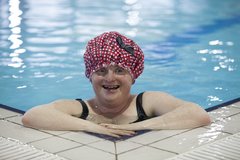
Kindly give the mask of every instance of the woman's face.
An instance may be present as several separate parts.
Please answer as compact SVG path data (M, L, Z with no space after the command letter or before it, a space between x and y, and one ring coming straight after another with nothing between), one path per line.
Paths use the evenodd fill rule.
M133 80L129 72L123 68L119 66L115 65L110 65L112 66L103 67L98 70L92 74L91 81L97 98L102 101L106 103L110 103L120 101L127 100L127 98L129 98L131 86L133 84Z

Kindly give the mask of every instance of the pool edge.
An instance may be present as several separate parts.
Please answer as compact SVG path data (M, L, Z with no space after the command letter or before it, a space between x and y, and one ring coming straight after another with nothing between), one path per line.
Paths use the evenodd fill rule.
M204 110L206 110L208 112L212 111L219 108L233 104L240 101L240 97L233 99L219 104L208 108Z
M0 108L7 109L8 110L22 114L26 113L25 112L25 111L14 108L3 104L0 104Z

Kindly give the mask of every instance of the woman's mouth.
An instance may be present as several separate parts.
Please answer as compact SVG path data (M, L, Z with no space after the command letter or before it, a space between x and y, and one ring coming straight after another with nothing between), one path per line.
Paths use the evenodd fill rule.
M119 88L121 86L119 85L103 85L102 87L107 90L114 90Z

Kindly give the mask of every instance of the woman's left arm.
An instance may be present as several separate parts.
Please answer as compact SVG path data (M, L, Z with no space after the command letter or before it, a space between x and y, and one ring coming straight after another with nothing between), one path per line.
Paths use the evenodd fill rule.
M120 125L112 125L110 124L104 125L110 128L120 129L133 130L150 130L173 129L183 129L194 128L207 125L211 122L210 118L207 112L198 105L194 103L181 100L174 97L165 93L157 92L147 92L144 94L143 103L144 109L147 114L154 113L156 117L143 121L136 123Z

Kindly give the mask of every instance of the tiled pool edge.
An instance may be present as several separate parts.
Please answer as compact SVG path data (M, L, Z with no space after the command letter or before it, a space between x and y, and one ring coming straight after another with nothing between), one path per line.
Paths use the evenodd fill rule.
M91 145L90 143L85 145L82 146L84 147L76 148L71 148L52 154L56 154L60 156L63 156L75 153L81 151L80 149L83 148L88 150L86 151L92 151L97 155L103 152L101 151L104 151L109 157L108 159L120 160L124 160L129 158L130 156L130 159L133 152L135 155L139 153L139 151L145 152L146 151L144 150L149 151L144 154L149 154L150 153L156 156L160 156L158 155L161 154L166 155L166 152L160 148L155 149L157 143L153 145L155 145L155 146L151 146L151 144L145 144L147 145L142 144L138 147L131 149L130 149L125 152L118 153L116 152L111 154L107 153L109 151L106 151L107 149L102 150L98 148L99 146L97 145L100 145L100 147L106 148L109 146L104 146L99 144L105 144L104 140L99 142L95 143L95 142ZM234 103L229 103L228 106L222 106L223 108L228 107L233 108L237 108L238 112L236 113L231 114L229 117L231 117L235 115L240 115L240 107L239 102L237 106L237 107L233 105L230 105ZM1 120L7 120L5 121L11 122L11 117L18 117L22 115L16 113L16 115L14 116L10 116L5 119L4 118ZM171 156L169 157L164 157L163 155L162 159L169 158L174 156L172 152L170 151L169 151L167 156ZM130 138L131 139L123 140L118 141L120 142L130 142L137 143L139 142L135 142ZM50 136L63 138L62 136L58 136L51 134L48 135ZM225 137L229 136L232 134L226 134L225 132ZM204 128L212 128L209 126L205 126L207 127L201 127ZM143 135L143 138L145 134L138 136L141 138ZM118 142L112 142L116 145L117 145ZM174 155L178 155L182 153L177 153ZM191 133L191 130L186 131L190 133ZM147 132L147 134L151 134L151 132ZM117 146L115 147L120 147L119 151L121 148L121 146ZM160 145L162 140L160 140L159 139ZM169 138L168 138L171 142L171 137ZM73 149L76 152L72 152ZM173 137L177 135L173 135L172 137ZM219 138L221 139L224 138L224 137ZM178 134L181 135L182 133ZM96 154L95 152L96 150Z
M146 131L141 131L135 132L137 133L133 136L125 136L120 138L116 138L108 136L92 133L87 133L89 134L97 137L102 138L106 140L112 141L113 142L126 140L135 136L136 136L149 132L148 130L144 130ZM235 103L240 102L240 97L233 99L219 104L206 109L204 109L208 112L215 110L222 107L230 105ZM22 114L23 114L26 112L21 110L2 104L0 104L0 108L2 108L15 112Z

